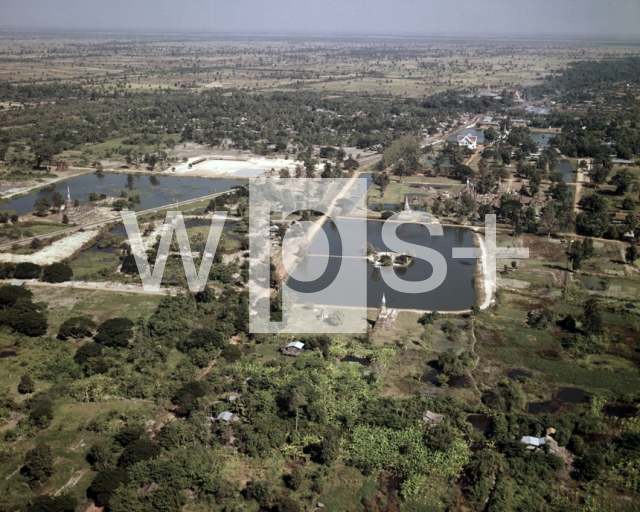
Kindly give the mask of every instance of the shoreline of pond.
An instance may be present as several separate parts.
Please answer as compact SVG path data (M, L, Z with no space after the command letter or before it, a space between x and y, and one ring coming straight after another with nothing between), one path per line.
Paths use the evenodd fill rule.
M474 267L472 272L466 272L469 281L465 286L468 293L460 292L466 297L470 293L475 294L473 304L465 305L461 308L457 308L451 303L447 309L440 309L436 307L408 307L401 302L408 302L399 298L400 304L394 304L392 290L373 290L379 292L381 297L382 292L385 292L387 296L387 306L397 310L420 314L436 311L449 314L465 314L472 311L472 307L478 305L484 310L491 304L491 300L493 295L490 283L485 278L486 273L485 269L487 256L486 252L483 248L483 242L478 228L456 225L446 226L454 231L445 238L453 236L462 236L459 234L454 234L459 230L465 233L468 238L466 243L470 247L479 248L482 252L483 258L475 258L473 263ZM367 289L370 296L372 293L370 289L372 283L380 283L379 276L372 275L371 272L379 271L390 268L395 271L395 267L391 267L377 268L367 264ZM352 265L347 262L358 256L346 257L342 255L332 254L316 254L313 250L308 257L318 257L339 258L341 261L340 265ZM356 305L342 304L338 301L325 300L321 302L329 307L349 309L363 309L363 306ZM449 262L449 270L447 279L453 278L453 282L449 282L449 286L453 286L460 291L459 288L462 284L456 276L460 274L452 271L451 266L455 260ZM325 236L329 236L326 230L331 228L326 222L325 218L316 231L309 245L311 247L320 230L325 230ZM300 276L296 277L296 272L300 270L301 272L305 272L305 263L301 261L296 265L295 270L290 277L294 277L297 281ZM423 225L419 223L401 222L397 222L398 226L402 225L411 226L409 229L414 230L418 227ZM437 299L433 296L416 297L415 300L421 300L433 303L434 300L442 300L442 296ZM367 299L366 309L375 311L377 308L371 296ZM370 231L372 224L378 224L385 221L381 219L367 219L368 231ZM423 276L422 272L426 269L415 268L413 271L418 273L421 281ZM446 243L455 245L455 242L461 243L461 239ZM417 233L412 233L413 238L412 243L417 241L415 237ZM407 267L403 267L403 275L410 269ZM449 254L448 248L445 248L445 255ZM366 256L363 254L361 259L366 260ZM371 240L371 232L367 238ZM453 299L449 298L452 300L447 299L450 303ZM303 289L298 291L304 293ZM368 222L374 220L378 222ZM413 260L422 262L423 260ZM381 285L376 285L379 289ZM441 286L445 286L444 282ZM468 264L472 261L463 264ZM344 217L338 217L339 219Z
M252 178L247 176L237 175L205 176L199 176L179 175L169 174L165 171L158 173L153 171L122 169L104 169L101 171L86 168L72 175L61 176L57 175L46 183L34 185L27 187L16 187L18 191L9 193L0 193L0 202L7 200L7 201L21 198L32 193L38 192L52 185L84 176L88 174L109 174L130 175L139 177L144 176L179 178L190 178L214 180L232 179L237 180L246 180ZM46 175L43 177L34 177L35 180L40 179L46 179Z
M64 197L67 192L63 190L65 182L70 183L78 180L87 181L87 177L93 175L97 181L105 178L109 181L113 181L116 176L123 176L124 179L138 181L146 176L151 180L178 180L174 183L184 183L179 195L189 189L194 190L200 187L195 186L189 187L187 182L205 180L212 183L223 182L230 184L228 191L236 184L240 185L246 182L249 178L239 177L199 177L177 176L166 174L131 172L115 172L111 171L93 172L88 171L59 179L54 179L44 184L35 185L27 190L23 190L0 198L0 210L13 211L19 215L29 215L35 211L26 207L16 208L15 202L31 196L36 200L38 196L42 195L49 191L62 190ZM130 189L133 194L140 189L143 201L149 201L150 197L142 195L150 190L148 186L137 188L132 185ZM77 187L71 186L76 189L71 191L72 199L79 199ZM141 207L151 208L161 206L161 204L140 204ZM93 187L97 192L101 188L95 182ZM171 189L171 185L163 188L165 192ZM89 204L86 199L82 199L82 204ZM80 183L79 188L88 186ZM130 188L125 183L122 188ZM167 199L167 207L172 205ZM187 199L194 199L189 196ZM151 187L155 187L152 182Z

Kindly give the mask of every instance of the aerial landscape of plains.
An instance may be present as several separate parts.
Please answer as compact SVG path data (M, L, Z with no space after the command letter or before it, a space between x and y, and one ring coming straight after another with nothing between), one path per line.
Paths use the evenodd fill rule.
M0 2L0 512L346 512L595 512L640 510L640 3L627 0L541 0L537 3L333 0L105 2L6 0Z

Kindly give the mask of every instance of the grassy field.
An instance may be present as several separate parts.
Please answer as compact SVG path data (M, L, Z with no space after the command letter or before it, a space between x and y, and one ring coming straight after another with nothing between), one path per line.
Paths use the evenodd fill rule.
M11 35L0 39L0 80L46 83L56 80L99 84L121 94L143 90L190 88L201 89L220 87L254 91L267 91L299 89L326 91L335 94L350 92L420 96L454 88L490 86L497 89L512 83L535 84L549 71L576 60L593 59L637 52L637 48L620 45L557 43L551 46L544 43L524 42L517 45L495 42L490 45L473 48L463 43L440 41L413 41L410 46L393 42L326 41L316 42L289 38L285 41L219 40L157 41L153 39L120 37L119 42L127 52L116 52L101 44L112 41L99 37L69 40L63 36L44 38ZM76 57L84 48L91 54L79 62ZM20 53L13 52L20 43Z
M70 316L90 315L97 323L116 316L124 316L135 321L139 316L147 317L154 311L162 297L158 296L136 295L121 293L63 288L33 287L34 300L48 303L49 313L50 332L55 334L60 324Z
M431 178L419 175L403 177L402 183L397 177L392 177L390 183L385 190L382 196L380 189L377 185L371 186L368 192L367 199L367 203L371 206L381 204L394 204L400 207L404 204L406 195L410 194L429 195L433 197L437 194L437 190L429 194L419 188L420 186L445 187L450 190L454 194L458 193L463 186L458 180L453 180L446 178Z
M92 444L109 440L109 433L90 432L82 429L91 419L101 415L105 416L110 414L115 420L121 417L138 418L145 418L153 414L155 408L153 404L142 402L77 403L65 400L54 407L54 420L49 428L38 432L34 438L23 438L15 444L16 449L10 453L0 466L0 478L4 486L21 487L28 496L31 492L26 483L26 478L18 472L23 463L23 453L38 443L46 443L51 447L55 465L55 474L43 486L37 489L37 493L53 494L71 482L66 488L82 502L85 498L84 491L95 476L86 460L87 454Z

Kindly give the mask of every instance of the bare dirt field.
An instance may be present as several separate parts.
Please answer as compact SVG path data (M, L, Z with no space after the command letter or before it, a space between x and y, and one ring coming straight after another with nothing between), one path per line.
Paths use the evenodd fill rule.
M80 249L88 242L94 238L99 234L99 230L88 230L74 233L62 239L55 242L39 251L32 254L24 254L0 253L0 262L9 262L14 263L29 262L41 265L47 265L58 262L70 257L72 254Z

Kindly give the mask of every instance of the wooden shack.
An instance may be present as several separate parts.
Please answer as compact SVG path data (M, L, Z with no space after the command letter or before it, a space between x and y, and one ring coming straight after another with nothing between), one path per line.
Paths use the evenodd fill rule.
M281 346L279 350L283 355L295 357L299 356L302 352L304 345L305 344L299 341L295 341L285 345Z

